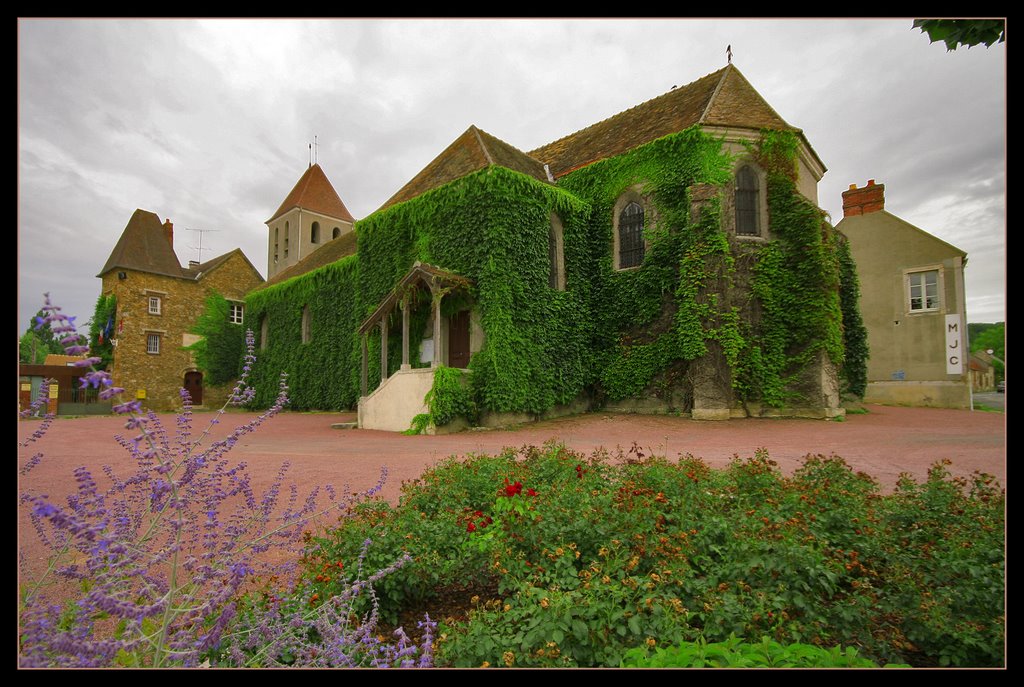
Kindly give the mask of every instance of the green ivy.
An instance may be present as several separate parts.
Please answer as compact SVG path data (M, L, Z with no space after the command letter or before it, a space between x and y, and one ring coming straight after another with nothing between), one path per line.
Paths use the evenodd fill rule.
M204 304L204 310L189 332L202 337L195 343L185 348L194 354L197 367L202 370L208 383L212 385L223 385L235 381L240 373L240 362L245 352L245 336L243 327L230 321L230 304L220 293L213 291L208 296Z
M109 370L113 360L113 345L110 339L115 335L116 321L116 297L112 294L105 296L101 294L97 300L92 318L89 323L90 355L101 358L101 362L96 365L97 369ZM103 332L102 344L100 340L100 332ZM108 332L107 328L108 322L111 326Z
M441 302L442 316L473 307L484 334L482 349L471 356L469 394L477 411L540 413L586 394L599 402L680 391L682 398L692 398L690 367L705 363L712 346L736 398L779 406L800 399L806 371L824 355L853 375L857 358L847 359L844 347L856 347L856 298L842 274L842 248L820 210L800 195L795 186L798 139L793 133L767 131L748 149L768 175L766 188L772 239L755 243L731 241L723 229L721 198L711 198L695 213L690 196L695 186L721 188L731 180L733 158L719 140L694 127L589 165L563 177L556 187L499 166L485 168L356 222L357 254L289 281L254 292L247 298L246 321L257 333L266 317L269 343L253 373L258 405L268 405L276 394L278 370L288 371L295 408L339 409L354 406L358 398L361 344L357 329L418 260L467 277L470 286L446 293ZM640 268L613 270L613 208L622 194L638 186L650 211L645 225L646 253ZM564 227L565 291L549 287L548 238L554 212ZM421 287L410 304L410 351L418 351L432 311L430 292ZM396 307L388 317L388 370L396 370L402 361L402 314ZM369 389L380 381L380 336L375 327L366 338ZM301 343L301 316L307 305L312 315L312 341Z

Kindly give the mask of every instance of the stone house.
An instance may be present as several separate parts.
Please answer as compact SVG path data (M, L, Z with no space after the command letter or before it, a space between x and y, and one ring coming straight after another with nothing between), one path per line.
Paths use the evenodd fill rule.
M116 312L112 320L113 363L110 371L115 385L125 388L127 397L144 399L144 406L156 410L171 410L181 407L179 389L187 388L196 407L224 402L227 390L204 387L202 372L197 369L191 353L183 348L198 340L189 331L203 311L207 297L215 290L231 302L230 317L232 323L242 327L245 294L263 282L263 278L239 248L202 263L190 261L187 267L182 267L174 250L173 224L168 220L162 223L155 213L136 209L98 276L102 281L102 295L116 298Z
M861 309L868 334L870 357L867 367L868 385L864 400L873 403L959 408L971 408L971 397L964 276L967 253L884 210L886 185L870 180L860 189L854 184L842 194L844 217L835 227L848 238L851 255L856 263L861 289Z
M817 184L826 169L801 130L785 122L732 65L527 153L472 125L373 214L354 223L353 229L272 276L246 299L248 326L261 331L262 358L254 375L261 404L272 401L277 370L288 371L294 404L301 408L340 409L358 405L361 427L406 430L413 416L431 412L422 399L437 383L433 372L441 367L460 368L477 423L499 425L600 407L639 412L674 412L702 419L771 415L841 416L839 399L843 354L843 319L836 251L843 249L817 205Z

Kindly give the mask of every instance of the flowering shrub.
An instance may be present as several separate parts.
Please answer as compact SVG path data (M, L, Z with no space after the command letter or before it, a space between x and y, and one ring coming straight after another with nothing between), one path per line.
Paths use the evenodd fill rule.
M379 492L385 478L358 498L339 498L332 486L324 486L329 504L318 506L319 488L300 501L296 488L285 489L286 463L264 494L255 493L244 463L231 465L225 456L237 442L279 412L288 401L286 376L282 374L276 403L259 417L204 447L211 429L223 419L223 407L200 436L193 437L191 400L182 389L182 407L172 436L153 412L143 414L139 401L118 402L113 410L128 417L126 428L138 433L133 438L115 437L135 467L124 476L103 465L106 487L101 487L93 471L83 466L75 470L77 489L63 505L25 484L20 498L39 537L53 552L46 572L22 584L20 662L23 667L182 666L215 665L430 665L431 646L414 647L400 631L394 644L375 637L376 615L371 597L370 612L361 618L353 614L353 605L376 582L408 562L400 555L368 576L361 565L370 541L366 541L354 575L342 591L311 612L281 601L264 604L256 615L252 598L243 595L261 573L277 575L287 585L288 564L271 565L264 554L271 549L293 551L302 545L303 528L328 511L349 507ZM47 300L37 325L49 324L69 354L89 353L72 322ZM244 370L229 400L239 405L253 398L246 381L254 360L254 339L249 331ZM121 394L107 372L92 370L82 378L82 385L96 387L102 400ZM19 468L27 480L43 456L38 452ZM42 439L53 418L49 415L24 445ZM46 383L39 398L23 415L34 413L46 399ZM428 640L434 624L427 617L423 624ZM87 368L99 361L94 356L77 364Z
M954 480L939 463L923 485L904 478L896 492L885 496L871 477L853 472L839 457L808 456L793 477L784 477L764 450L719 471L688 455L673 461L640 452L583 456L555 444L490 456L448 459L404 487L399 506L375 505L344 521L318 541L317 568L307 566L308 576L327 562L357 556L359 540L373 530L381 533L391 554L407 551L413 561L381 586L382 606L395 619L444 590L447 597L463 595L465 607L438 627L436 662L453 666L619 666L632 648L653 656L660 649L737 641L731 652L750 660L805 660L804 644L822 648L815 659L831 665L882 664L997 666L1004 662L1004 492L986 475ZM836 645L856 649L833 654Z

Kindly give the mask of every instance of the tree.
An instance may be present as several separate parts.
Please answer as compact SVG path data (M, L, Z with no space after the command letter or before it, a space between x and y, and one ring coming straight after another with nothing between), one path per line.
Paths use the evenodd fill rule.
M203 371L210 384L217 385L233 382L239 375L245 350L245 333L240 325L232 323L229 316L230 305L224 297L216 292L212 292L205 302L204 312L190 331L202 337L199 341L186 348L194 353L197 366Z
M101 294L97 300L93 316L89 323L89 342L92 355L100 358L101 362L96 365L97 369L108 370L113 362L113 346L111 340L114 334L116 315L116 299L114 295L105 296Z
M45 323L37 329L37 325L45 315L41 309L33 318L27 330L19 339L19 362L29 364L44 364L47 354L64 354L64 349L57 337L51 330L49 323Z
M993 357L999 359L991 361L995 370L997 378L1002 378L1004 374L1004 365L1001 361L1005 361L1005 323L999 323L986 329L970 340L970 348L971 352L991 350Z
M1001 43L1005 41L1005 19L977 19L973 20L961 19L918 19L913 22L913 28L917 28L929 36L931 42L943 41L946 45L948 51L952 51L964 44L969 48L979 44L990 47L997 42Z

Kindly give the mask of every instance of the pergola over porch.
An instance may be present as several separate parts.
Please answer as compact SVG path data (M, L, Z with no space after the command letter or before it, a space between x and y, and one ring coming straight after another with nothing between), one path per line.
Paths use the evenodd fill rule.
M417 261L409 271L359 328L361 343L361 396L367 396L368 378L368 336L374 327L379 327L381 335L381 372L380 387L388 381L388 318L396 306L402 309L402 370L410 370L409 337L410 316L409 312L411 295L423 284L430 290L433 313L433 355L430 368L436 368L442 364L441 335L441 302L444 296L457 289L469 288L472 283L468 278L432 265Z

